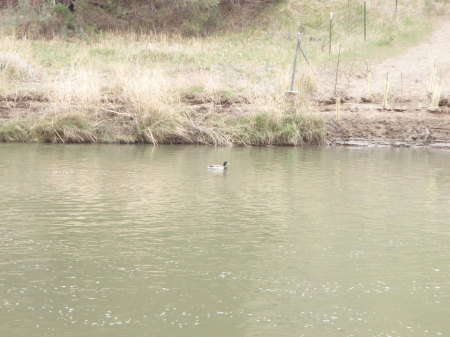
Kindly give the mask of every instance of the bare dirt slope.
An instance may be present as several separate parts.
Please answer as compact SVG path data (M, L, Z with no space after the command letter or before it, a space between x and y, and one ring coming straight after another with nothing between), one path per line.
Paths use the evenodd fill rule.
M450 148L450 14L438 20L436 24L436 30L420 44L407 50L402 54L385 60L377 64L368 64L372 77L372 95L369 95L367 72L343 74L339 79L338 95L344 98L339 116L336 116L336 105L328 98L335 95L329 89L329 93L322 93L319 99L319 114L328 116L328 126L327 141L331 144L358 145L372 145L418 146L423 145ZM431 106L431 97L440 85L440 103L438 108ZM387 105L384 101L387 76L389 80ZM434 81L431 80L432 69L435 69Z
M402 90L403 97L418 107L428 106L430 102L428 95L430 88L430 76L432 68L435 64L436 73L434 81L435 86L440 84L444 90L442 93L445 97L449 94L450 86L450 16L447 16L436 25L436 30L424 41L419 45L411 48L401 55L396 57L390 58L368 69L373 73L373 93L376 95L383 95L386 81L386 75L389 74L390 92L390 98L400 98L400 90ZM349 82L348 95L356 97L361 97L367 94L367 82L366 78L355 78Z

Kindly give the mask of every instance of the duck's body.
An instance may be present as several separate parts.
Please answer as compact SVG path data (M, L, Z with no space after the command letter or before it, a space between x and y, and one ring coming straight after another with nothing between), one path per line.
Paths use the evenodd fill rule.
M209 164L208 169L215 170L226 170L228 168L227 165L228 164L227 161L224 161L223 165L210 165Z

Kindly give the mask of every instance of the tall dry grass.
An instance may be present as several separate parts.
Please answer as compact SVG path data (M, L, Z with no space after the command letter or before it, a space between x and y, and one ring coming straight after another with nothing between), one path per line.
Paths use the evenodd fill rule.
M325 51L327 19L329 11L335 11L335 36L343 45L343 57L372 51L378 46L391 43L405 32L415 37L420 31L420 21L411 23L411 18L421 11L421 1L413 0L401 8L401 19L394 20L388 13L392 10L383 2L371 1L370 43L365 45L358 29L361 23L360 6L356 0L350 0L351 20L347 20L348 0L338 0L317 3L313 6L307 1L290 0L268 7L248 28L200 38L191 38L162 34L104 33L81 39L66 39L60 38L31 40L5 31L0 32L0 96L12 106L8 119L0 122L0 141L95 142L197 143L218 145L235 144L266 144L293 145L322 142L324 133L324 124L308 115L314 103L311 98L321 84L317 70L335 62ZM303 47L312 64L311 68L300 58L296 89L299 93L294 101L286 102L284 92L288 89L296 31L302 30L304 38ZM28 102L30 108L24 109L20 100Z

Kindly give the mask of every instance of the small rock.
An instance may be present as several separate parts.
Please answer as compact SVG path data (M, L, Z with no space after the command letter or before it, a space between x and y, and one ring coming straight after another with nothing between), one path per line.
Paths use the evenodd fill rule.
M438 105L441 107L447 106L450 107L450 99L448 98L441 98Z
M372 103L373 101L374 100L370 97L361 97L360 102L363 103Z

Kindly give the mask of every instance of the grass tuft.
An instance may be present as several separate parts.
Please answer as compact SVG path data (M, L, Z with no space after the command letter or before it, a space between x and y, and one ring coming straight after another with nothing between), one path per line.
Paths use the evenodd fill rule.
M29 121L21 119L12 119L0 124L0 142L25 142L29 140L29 135L28 131L30 127Z
M35 79L35 72L30 65L27 64L18 54L8 53L0 53L0 75L2 78L25 81Z

